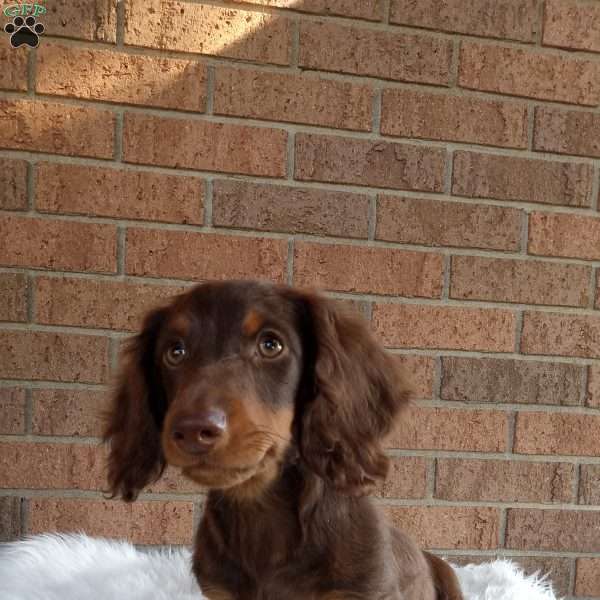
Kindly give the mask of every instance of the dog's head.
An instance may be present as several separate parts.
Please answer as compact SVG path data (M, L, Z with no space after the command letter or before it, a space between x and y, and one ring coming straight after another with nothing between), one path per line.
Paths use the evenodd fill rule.
M252 282L214 282L200 285L176 298L169 306L148 313L141 332L131 340L107 424L105 439L110 440L109 481L112 492L130 500L149 482L159 477L166 463L181 468L185 475L208 488L258 493L277 477L281 465L291 454L335 488L353 494L362 492L387 473L388 461L380 444L409 395L407 386L390 356L376 342L361 319L338 310L329 299L283 286Z

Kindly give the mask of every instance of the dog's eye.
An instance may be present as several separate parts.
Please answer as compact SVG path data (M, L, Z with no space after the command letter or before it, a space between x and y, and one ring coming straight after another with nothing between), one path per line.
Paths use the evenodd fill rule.
M266 335L261 338L258 345L261 355L266 358L273 358L279 355L283 351L284 347L282 342L278 338L273 335Z
M180 364L184 359L186 355L185 347L182 342L176 342L169 347L166 351L163 356L165 363L169 366L176 366Z

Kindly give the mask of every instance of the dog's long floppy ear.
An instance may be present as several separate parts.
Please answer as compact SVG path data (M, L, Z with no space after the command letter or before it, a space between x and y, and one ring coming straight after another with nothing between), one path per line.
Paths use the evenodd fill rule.
M108 482L113 497L119 495L128 502L134 500L145 485L159 478L165 468L165 464L160 441L160 431L166 410L166 400L155 363L154 353L156 341L165 312L163 308L147 314L141 332L129 341L122 358L123 364L117 386L114 393L111 407L107 413L104 441L110 443L108 462Z
M304 383L296 423L296 431L301 455L308 467L339 490L354 495L365 493L380 479L385 479L390 464L382 445L383 439L390 431L402 407L407 404L411 394L411 389L398 365L376 340L360 317L339 311L331 301L312 294L303 294L306 327L304 342L306 354L305 369L308 383Z

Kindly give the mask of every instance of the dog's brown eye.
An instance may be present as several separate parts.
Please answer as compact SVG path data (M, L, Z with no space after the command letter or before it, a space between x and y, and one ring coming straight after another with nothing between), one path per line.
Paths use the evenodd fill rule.
M164 354L164 360L167 365L172 366L176 366L180 364L184 359L186 355L186 351L184 346L182 342L177 342L169 347Z
M282 352L284 347L281 341L276 337L272 335L268 335L263 337L262 337L259 343L259 350L262 356L266 358L273 358L277 356Z

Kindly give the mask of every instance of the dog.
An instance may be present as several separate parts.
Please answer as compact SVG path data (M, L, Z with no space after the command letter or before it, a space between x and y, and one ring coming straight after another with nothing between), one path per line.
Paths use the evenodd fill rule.
M462 600L456 574L446 562L419 549L407 535L391 527L367 494L387 474L388 460L381 444L410 398L410 389L392 358L377 342L362 319L339 309L335 302L312 292L260 282L229 281L200 284L146 315L141 332L131 340L106 426L105 440L109 442L108 477L111 493L132 502L144 486L160 477L167 463L179 468L184 475L210 491L194 546L193 571L208 600Z

